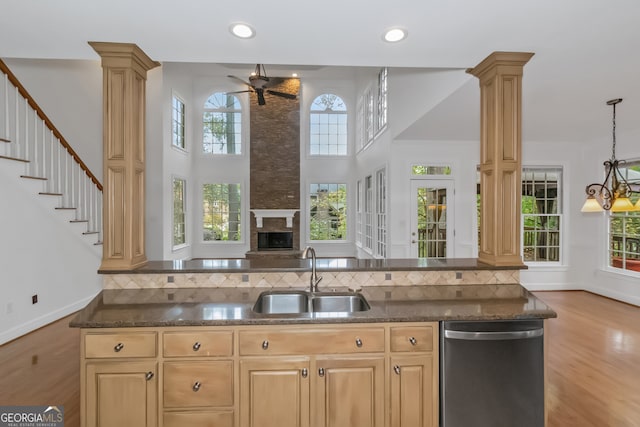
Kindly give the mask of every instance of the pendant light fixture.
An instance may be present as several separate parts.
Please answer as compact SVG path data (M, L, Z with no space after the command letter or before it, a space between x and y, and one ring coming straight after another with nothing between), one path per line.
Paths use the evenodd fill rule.
M612 132L612 154L611 158L603 163L607 172L603 183L594 183L587 186L586 189L587 198L581 210L583 212L599 212L605 210L609 210L613 212L620 212L640 210L640 199L635 206L629 199L629 195L635 192L626 178L621 172L619 167L627 163L623 160L617 160L615 155L616 143L616 105L623 100L620 98L607 101L607 105L611 105L613 109Z

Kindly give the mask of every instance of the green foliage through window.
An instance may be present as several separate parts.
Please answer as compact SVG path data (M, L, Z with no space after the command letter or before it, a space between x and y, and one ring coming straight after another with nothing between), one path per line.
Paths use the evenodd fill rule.
M202 189L203 199L203 241L241 241L241 189L240 184L204 184Z
M345 240L347 235L346 204L347 199L346 184L310 184L310 236L311 240Z

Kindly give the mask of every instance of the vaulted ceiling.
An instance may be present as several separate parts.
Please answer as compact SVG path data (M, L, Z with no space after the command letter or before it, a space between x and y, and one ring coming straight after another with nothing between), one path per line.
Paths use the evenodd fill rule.
M82 0L3 0L0 12L0 58L98 59L86 41L134 42L155 60L163 62L190 62L290 64L300 65L453 68L473 67L493 51L528 51L536 54L525 68L523 88L523 121L524 139L530 141L557 140L583 142L610 140L610 108L605 105L607 99L622 97L625 102L618 108L620 133L635 132L640 126L640 84L638 78L640 63L640 2L632 0L401 0L392 2L377 0L325 0L321 2L305 0L236 1L188 0L180 2L165 0L112 0L99 2ZM464 139L472 137L478 108L477 82L471 79L403 133L405 138ZM230 35L229 24L239 21L249 23L257 30L254 38L242 40ZM395 26L406 28L409 34L407 39L396 44L385 43L381 37L383 30ZM469 122L464 126L451 123L452 111Z

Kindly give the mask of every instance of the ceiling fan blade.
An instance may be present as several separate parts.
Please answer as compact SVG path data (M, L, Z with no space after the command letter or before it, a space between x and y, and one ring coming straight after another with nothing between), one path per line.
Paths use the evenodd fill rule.
M252 92L254 91L250 89L250 90L235 91L225 92L225 95L232 94L243 93Z
M242 79L232 75L228 75L227 77L234 79L250 87L252 87L252 85L250 83L243 80Z
M292 94L271 90L266 90L267 93L285 98L290 99L296 99L298 95Z
M264 96L264 90L259 88L255 90L258 100L258 105L265 105L266 103Z

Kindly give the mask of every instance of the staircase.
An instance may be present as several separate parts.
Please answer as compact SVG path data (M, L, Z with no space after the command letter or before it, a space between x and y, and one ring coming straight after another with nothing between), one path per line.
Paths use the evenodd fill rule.
M83 162L2 60L0 60L0 167L7 163L14 164L10 168L18 170L19 179L33 182L26 187L34 188L34 193L41 197L53 200L53 210L63 217L75 230L88 238L93 245L102 245L102 185ZM5 182L1 185L11 185Z

